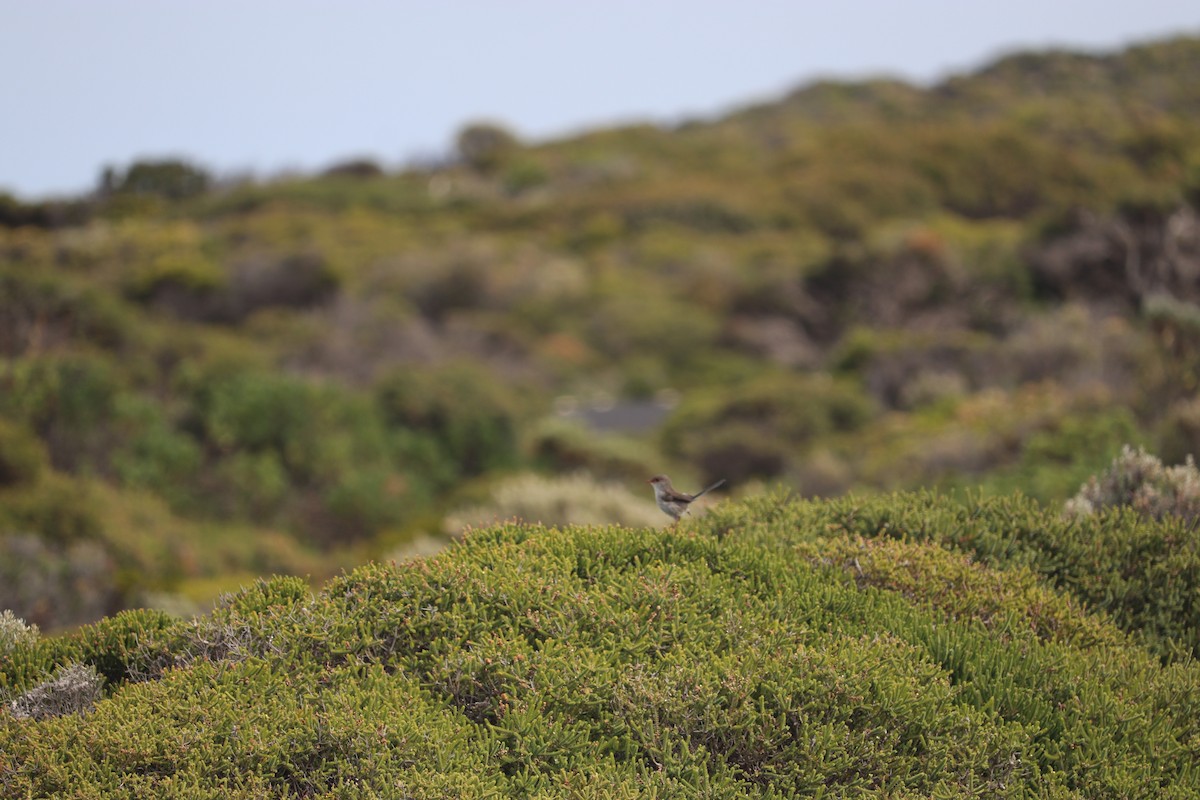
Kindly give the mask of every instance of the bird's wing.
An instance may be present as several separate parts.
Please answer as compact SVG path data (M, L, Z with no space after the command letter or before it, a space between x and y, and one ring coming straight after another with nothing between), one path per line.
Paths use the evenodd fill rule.
M672 489L663 488L662 493L663 498L668 501L675 502L690 503L694 498L694 496Z

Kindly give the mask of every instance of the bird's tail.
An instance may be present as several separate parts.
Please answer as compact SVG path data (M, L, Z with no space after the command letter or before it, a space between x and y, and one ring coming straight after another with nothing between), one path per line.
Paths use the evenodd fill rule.
M721 486L726 483L726 479L722 478L699 492L693 496L693 500L697 499L712 490Z

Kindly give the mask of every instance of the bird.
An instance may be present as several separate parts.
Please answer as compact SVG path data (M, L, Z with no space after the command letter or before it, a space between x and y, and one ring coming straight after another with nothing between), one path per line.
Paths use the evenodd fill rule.
M647 481L653 488L657 505L665 513L674 519L676 524L687 511L690 504L708 492L726 483L725 478L721 479L694 495L677 491L672 485L668 477L662 473L651 478Z

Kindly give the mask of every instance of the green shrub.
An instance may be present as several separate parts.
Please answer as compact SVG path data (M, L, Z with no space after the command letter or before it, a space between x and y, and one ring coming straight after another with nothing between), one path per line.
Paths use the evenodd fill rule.
M719 332L720 323L712 311L652 284L635 293L598 298L598 302L588 311L586 322L586 341L599 352L614 360L649 355L662 363L669 374L684 374L701 366Z
M14 695L26 692L51 677L56 671L78 665L93 669L111 691L131 678L142 679L150 672L160 654L156 642L171 641L170 634L178 621L160 611L145 609L123 611L58 637L37 637L25 636L0 664L0 694Z
M44 228L50 228L65 224L86 224L91 215L92 205L84 199L66 200L59 199L36 202L23 202L7 192L0 192L0 227L20 228L34 226Z
M180 303L185 295L196 297L213 294L227 284L227 277L223 269L212 260L197 252L170 252L161 254L150 263L132 273L127 280L125 292L135 300L169 303ZM167 298L172 293L180 296L176 298Z
M1069 516L1018 495L956 501L936 494L900 494L868 499L847 497L821 504L789 504L758 509L758 513L782 515L777 524L875 538L883 537L933 542L973 554L981 563L1005 569L1026 567L1088 607L1109 614L1119 627L1140 639L1166 659L1183 652L1200 652L1200 605L1196 601L1200 578L1200 543L1193 526L1174 516L1155 522L1126 507L1086 516ZM730 526L721 507L714 510L701 524L717 530Z
M929 541L908 541L885 538L871 539L843 537L832 537L799 545L797 549L821 566L842 570L858 587L873 586L924 601L955 619L976 619L988 630L1003 630L1015 626L1035 632L1040 638L1087 647L1123 644L1127 639L1107 620L1084 613L1080 603L1047 587L1038 574L1026 566L1011 566L1001 570L989 568L965 555Z
M985 491L998 494L1020 492L1045 503L1058 503L1077 490L1080 484L1102 467L1123 444L1139 436L1136 419L1124 409L1090 412L1086 410L1066 416L1033 433L1024 441L1017 462L1009 467L995 467L978 482ZM967 489L976 478L965 476L955 484Z
M1040 581L1021 556L1022 528L1060 519L1024 501L969 506L930 496L901 495L867 501L797 502L775 495L719 507L693 525L675 530L507 525L475 531L440 557L397 566L365 565L310 595L295 578L259 583L229 599L209 617L183 623L138 626L127 618L109 638L127 674L155 680L119 683L89 715L19 720L0 712L0 783L9 795L160 795L187 784L200 796L356 796L402 792L409 796L744 797L767 795L1150 797L1199 795L1194 746L1200 731L1200 670L1187 659L1165 665L1114 627ZM63 648L53 654L41 640L42 671L17 687L36 686L61 662L89 663ZM939 538L1011 565L999 571L937 545Z
M341 461L327 463L322 457L331 438L339 438L338 423L343 413L347 392L337 387L274 372L235 368L227 372L219 368L200 379L193 392L205 440L223 453L270 454L291 475L302 480L310 480L336 473Z
M1164 460L1170 463L1182 463L1190 456L1195 457L1200 454L1200 395L1175 403L1168 411L1158 433L1158 451Z
M851 381L832 379L824 375L765 374L747 381L733 393L713 390L688 393L661 430L666 454L699 466L708 482L723 477L735 482L752 478L779 478L817 437L851 431L863 425L872 416L873 404Z
M225 323L241 323L257 311L270 308L308 308L320 305L333 296L339 285L339 278L325 258L319 252L307 251L283 255L260 254L240 260L227 267L217 263L212 257L198 250L182 249L161 253L147 265L132 273L125 281L126 295L155 309L185 320Z
M170 674L163 681L139 685L127 693L132 713L122 713L106 702L85 718L65 717L32 724L0 720L0 736L20 740L19 751L10 751L26 765L19 770L0 768L0 782L10 794L70 794L86 786L104 797L181 796L213 798L326 797L402 794L420 798L494 796L504 777L478 770L490 754L487 744L463 720L425 697L411 677L370 667L325 677L302 671L286 689L260 662L237 666L205 664ZM64 751L62 758L41 759L91 725L97 734L90 749L95 758ZM323 684L320 708L312 706L314 680ZM170 730L189 732L172 738Z
M263 452L235 452L222 461L214 476L222 485L221 496L223 515L228 518L273 522L279 520L279 515L292 487L286 470L276 452L268 450Z
M369 158L363 157L344 160L333 164L322 171L321 176L327 178L347 178L359 180L378 178L385 174L385 170L375 161Z
M293 576L277 576L269 579L258 579L253 584L223 598L221 603L222 607L244 614L266 611L274 607L291 607L311 598L312 590L304 579Z
M128 487L153 491L177 510L195 510L197 489L192 479L204 463L204 452L195 438L180 430L167 419L161 406L144 397L122 397L117 404L117 413L126 432L122 445L112 456L113 467L122 484Z
M15 487L0 494L0 526L10 531L21 533L34 533L52 545L65 546L74 543L101 540L103 531L102 517L95 505L91 486L86 481L51 473L32 487Z
M38 269L2 267L0 271L0 354L11 357L31 352L36 353L48 346L55 346L62 342L82 343L111 350L115 350L128 343L133 327L128 311L119 300L106 292L77 284L57 271ZM33 264L42 264L41 259L34 259Z
M544 185L549 181L550 175L546 168L538 161L531 159L521 159L508 164L504 171L502 178L505 189L511 194L515 195Z
M48 459L44 445L26 429L0 417L0 489L19 485L36 483L47 465Z
M489 370L462 362L431 370L408 369L395 371L381 379L375 390L376 398L385 420L389 425L408 430L417 438L426 438L444 467L451 469L450 475L473 476L514 465L518 457L517 421L519 405L515 395Z
M106 194L151 195L173 200L183 199L204 193L208 189L212 179L208 172L200 167L179 159L137 160L123 171L119 171L112 167L107 167L101 177L101 191Z
M281 456L287 456L299 450L309 428L314 390L310 384L291 376L246 370L210 377L197 389L197 404L203 421L205 437L222 450L231 451L242 449L252 452L272 451Z
M968 218L1024 217L1041 208L1058 206L1064 200L1083 201L1090 181L1085 170L1078 160L1064 157L1058 146L1041 138L1031 137L1009 125L971 125L968 130L939 126L928 131L916 149L919 170L925 174L936 191L939 205Z
M423 512L439 474L411 455L424 443L429 460L441 464L443 445L468 455L471 448L488 446L489 421L481 421L480 441L474 440L475 430L457 420L442 429L412 431L413 444L387 429L387 413L369 396L327 381L312 381L250 368L218 366L194 378L192 415L182 423L197 430L210 465L204 478L188 489L185 508L224 518L285 526L322 546L364 537ZM121 462L132 476L158 458L163 468L198 453L194 446L177 432L151 425L137 442L142 448ZM443 444L437 437L439 433L457 438ZM459 403L458 393L447 395Z
M490 172L502 164L520 145L514 134L499 124L488 122L474 122L463 127L456 135L455 145L459 156L467 165L480 172Z
M107 467L109 429L117 400L122 391L120 374L111 359L102 355L67 354L15 360L5 378L5 391L0 396L0 411L33 430L45 443L50 462L56 469L71 471L89 467Z
M414 493L407 477L386 463L344 471L324 494L323 500L329 514L325 536L333 539L352 540L366 538L371 534L398 524L410 515L412 501L419 493Z
M153 609L130 609L100 620L64 637L58 647L56 659L60 664L69 658L95 667L108 683L117 685L131 678L139 678L146 673L146 645L169 634L178 624L177 620L164 612Z

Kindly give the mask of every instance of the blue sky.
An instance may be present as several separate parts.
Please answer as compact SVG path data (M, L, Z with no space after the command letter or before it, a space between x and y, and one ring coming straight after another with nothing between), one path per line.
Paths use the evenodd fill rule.
M220 174L319 169L346 158L367 155L389 166L446 152L459 126L476 118L499 121L532 141L615 123L716 116L729 108L777 96L813 78L888 74L923 83L970 69L1011 50L1060 46L1095 51L1179 33L1200 34L1200 8L1194 0L1140 0L1136 3L1072 0L845 0L818 2L770 0L491 0L365 2L360 0L0 0L0 107L3 111L0 188L28 199L89 190L105 164L125 165L138 157L186 157Z

